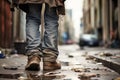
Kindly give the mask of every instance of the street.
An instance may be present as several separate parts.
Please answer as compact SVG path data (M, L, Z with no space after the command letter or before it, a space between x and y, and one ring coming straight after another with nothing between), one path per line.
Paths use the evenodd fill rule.
M115 50L98 47L99 48L92 48L86 47L82 50L80 49L78 45L74 44L72 45L60 45L59 48L60 54L58 57L58 61L60 61L62 65L62 68L63 69L54 71L46 72L42 70L43 69L42 65L43 63L39 64L41 65L41 69L40 71L25 71L24 68L26 64L27 60L27 58L25 55L17 54L9 55L5 58L4 59L0 59L0 80L120 80L120 76L119 69L118 67L118 72L116 72L116 70L108 68L110 66L114 67L112 65L112 64L107 67L105 67L101 61L97 62L97 58L95 58L96 54L97 56L99 55L102 57L106 57L104 58L108 60L111 59L109 58L114 59L115 64L117 62L119 68L120 66L119 67L120 58L119 60L120 56L116 53L120 53L120 50ZM108 53L112 53L111 55ZM117 61L115 60L116 58L117 60ZM107 53L106 55L104 54ZM107 59L108 58L110 59Z
M75 0L77 1L71 0L16 0L0 0L0 80L120 80L120 18L119 13L120 15L120 0ZM35 48L35 55L41 53L42 49L49 49L52 51L59 52L59 57L58 55L57 61L61 63L61 69L52 71L44 71L46 66L43 66L43 59L41 59L40 67L40 71L28 71L24 69L27 63L27 60L31 60L24 54L27 52L33 53ZM39 63L40 57L37 62L39 67ZM33 5L37 3L37 6ZM40 52L38 51L40 47ZM33 70L34 64L32 68ZM58 51L57 49L58 46ZM51 59L46 59L49 60Z

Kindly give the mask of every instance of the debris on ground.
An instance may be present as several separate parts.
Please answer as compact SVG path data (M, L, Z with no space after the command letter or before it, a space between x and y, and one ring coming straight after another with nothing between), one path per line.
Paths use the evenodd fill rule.
M17 79L20 80L32 80L27 78L28 77L23 77L21 76Z
M59 73L62 73L60 72L48 72L44 74L43 73L43 77L54 77L56 79L60 79L65 77L65 75Z
M84 73L77 75L80 77L77 77L83 80L90 80L90 78L95 77L97 77L97 74L91 73Z
M90 68L72 68L71 70L75 72L90 72Z
M72 55L68 55L69 58L73 58L75 56Z
M119 54L120 50L116 51L100 48L87 48L86 46L84 50L76 50L73 45L71 48L70 44L67 48L67 46L63 47L65 46L60 47L60 53L65 53L58 56L58 61L62 62L61 63L61 69L52 71L44 71L43 68L43 62L40 63L41 70L39 71L28 71L24 70L25 66L27 62L27 57L26 55L16 54L16 53L6 56L6 58L2 59L0 59L0 80L120 80L120 78L119 73L116 72L111 69L113 67L114 69L115 67L117 71L119 71L119 67L116 67L116 65L112 65L112 63L108 63L108 66L109 64L110 68L105 67L104 64L105 63L100 62L96 57L104 58L102 59L105 60L109 60L109 62L111 58L117 58L118 59L113 59L115 63L116 62L119 61ZM107 64L106 62L105 64ZM91 57L92 56L94 57ZM109 57L106 57L107 56Z
M107 57L114 56L110 53L108 53L102 52L101 51L100 56L104 56Z
M117 78L113 80L120 80L120 77Z
M86 56L86 60L93 60L95 58L91 56Z
M5 66L2 68L9 70L16 70L19 69L15 66Z
M120 58L120 55L115 55L117 56L112 56L111 59L115 59Z
M80 56L86 57L87 55L88 57L88 52L85 52L85 53Z
M18 68L18 66L16 66L12 65L12 66L5 64L3 64L2 67L7 70L17 70Z

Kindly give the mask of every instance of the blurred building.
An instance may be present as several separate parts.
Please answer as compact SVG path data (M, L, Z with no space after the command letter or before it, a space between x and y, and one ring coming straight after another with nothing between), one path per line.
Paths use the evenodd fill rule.
M6 0L0 0L0 47L7 48L13 47L12 46L11 42L12 44L12 36L13 38L12 33L12 29L13 31L12 24L12 15L10 9L10 1Z
M74 30L75 32L72 19L72 10L70 9L66 9L66 15L62 17L63 19L60 18L59 23L59 43L62 44L70 44L74 42L75 35L74 37L75 34L73 33L75 33Z
M16 9L12 12L11 9L11 0L1 0L0 3L0 18L1 16L0 21L0 49L5 49L5 50L9 49L13 49L15 48L18 52L19 53L24 53L26 41L25 27L26 23L26 18L25 20L26 14L24 12L19 9L14 8ZM60 33L59 41L61 44L66 43L69 43L71 39L72 41L74 38L74 30L72 21L71 17L72 19L72 12L71 10L67 10L66 16L65 16L63 21L60 21L60 25L59 30L60 28L60 32L59 35ZM63 39L63 35L65 38L64 34L67 34L66 38L67 37L65 42L63 41L66 39Z
M26 27L26 16L25 12L21 11L23 10L17 9L15 7L15 10L13 14L13 30L14 28L13 35L14 37L13 38L14 42L13 40L14 46L14 47L18 52L19 53L25 53L26 37L26 30L25 32L26 28L25 25Z
M91 33L93 32L98 35L100 41L102 41L104 43L108 43L112 41L114 39L120 40L120 30L119 32L120 26L120 19L119 21L120 17L119 19L120 9L119 11L120 7L120 3L119 5L120 1L118 0L84 0L83 11L83 19L84 29L84 33Z
M16 47L16 43L24 43L25 41L25 13L22 11L16 9L16 7L14 12L11 11L11 0L0 0L0 48L8 50L6 49L13 49L14 47L15 45Z

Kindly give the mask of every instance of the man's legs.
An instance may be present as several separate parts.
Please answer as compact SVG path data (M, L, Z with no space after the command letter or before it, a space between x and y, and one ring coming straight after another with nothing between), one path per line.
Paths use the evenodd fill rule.
M56 61L59 51L58 53L58 16L56 12L56 8L49 8L47 4L46 6L45 13L45 29L44 38L42 44L42 46L39 45L41 44L40 35L39 29L40 21L41 5L31 5L30 3L29 7L29 11L27 15L26 31L27 35L27 40L28 44L26 48L28 57L28 63L26 67L27 70L39 70L39 65L41 53L41 49L44 54L43 60L44 62L43 61L43 66L44 70L52 70L59 69L61 68L60 63L59 65ZM42 48L40 49L41 46Z
M43 42L44 41L42 45L43 51L43 56L44 54L43 61L43 69L46 70L51 70L60 69L61 65L60 67L60 63L59 65L56 61L59 51L58 53L58 18L59 18L56 12L56 8L49 8L48 4L47 6L46 4L45 17L45 27L44 38Z
M26 34L27 40L26 53L27 51L26 55L28 55L28 62L26 66L26 70L39 70L40 69L39 67L40 59L41 59L40 56L42 55L41 52L40 46L39 48L41 42L40 41L40 34L39 30L40 20L41 6L41 5L34 4L30 4L28 5L29 9L29 10L26 16Z

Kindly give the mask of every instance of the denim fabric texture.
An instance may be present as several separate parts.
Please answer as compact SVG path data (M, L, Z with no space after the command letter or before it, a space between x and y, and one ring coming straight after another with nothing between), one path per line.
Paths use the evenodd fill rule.
M58 42L58 20L59 18L56 12L56 8L51 8L47 5L46 5L44 17L45 20L44 21L45 25L44 30L44 35L42 43L41 40L40 32L41 16L41 9L42 5L38 4L29 4L28 6L29 8L28 13L26 15L26 34L27 42L26 51L28 52L38 50L40 51L45 49L49 49L55 51L55 54L58 55L58 46L57 48Z

